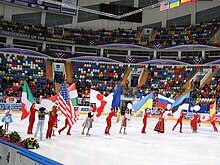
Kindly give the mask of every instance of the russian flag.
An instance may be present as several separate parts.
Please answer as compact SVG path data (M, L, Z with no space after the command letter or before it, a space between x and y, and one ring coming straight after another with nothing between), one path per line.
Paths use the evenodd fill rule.
M158 107L166 109L168 107L166 106L170 104L171 105L176 101L173 99L171 99L164 96L160 94L158 94L158 97L156 105Z

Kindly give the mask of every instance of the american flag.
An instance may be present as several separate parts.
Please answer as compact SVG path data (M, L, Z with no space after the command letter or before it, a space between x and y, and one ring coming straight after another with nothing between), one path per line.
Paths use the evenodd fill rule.
M169 8L169 1L164 1L166 2L162 2L160 5L160 11L168 10Z
M68 118L68 121L70 125L72 125L77 121L77 117L74 108L73 110L72 102L71 102L69 93L66 86L66 83L63 81L60 91L56 99L55 104L56 106L57 104L58 109L60 109L63 115L67 118Z

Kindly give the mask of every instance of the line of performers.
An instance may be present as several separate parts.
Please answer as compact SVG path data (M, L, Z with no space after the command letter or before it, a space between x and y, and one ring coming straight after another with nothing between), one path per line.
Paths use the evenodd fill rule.
M111 121L112 117L116 116L117 117L117 121L115 122L119 122L121 116L120 109L118 108L115 110L112 108L109 114L106 119L107 126L106 127L104 132L106 135L110 135L110 130L112 122ZM158 110L159 114L159 119L154 129L156 131L160 133L164 133L165 131L165 122L167 114L166 113L166 109L162 110ZM93 106L91 106L86 119L84 123L83 124L83 128L82 135L84 135L85 129L86 128L88 128L86 135L90 137L90 133L89 132L92 127L93 118L94 114L95 111ZM130 120L130 110L129 112L128 108L122 116L122 119L121 126L119 131L120 135L121 133L126 134L127 121ZM198 125L200 125L201 121L198 113L196 112L193 116L192 120L190 121L190 125L193 133L197 133L198 129ZM143 113L143 126L141 132L141 133L146 134L147 120L151 115L151 112L146 109L145 109ZM183 119L186 117L186 113L185 113L182 111L173 128L172 129L173 132L179 123L180 127L179 128L179 133L183 133L182 128ZM218 132L218 130L215 124L215 120L213 119L211 119L211 123L215 132Z
M44 139L43 138L43 129L45 117L46 114L49 114L49 118L47 131L46 136L47 139L51 138L52 135L56 135L54 133L54 129L57 128L57 120L58 122L57 115L57 107L55 106L52 107L52 111L46 111L46 109L42 107L37 110L35 107L35 101L30 108L29 124L27 132L27 134L33 134L33 127L35 120L35 112L38 111L38 121L36 130L34 134L34 137L36 137L38 133L39 129L40 131L40 140ZM120 110L121 109L117 108L116 109L112 108L107 117L106 120L107 125L103 134L110 135L110 130L112 123L111 121L113 117L117 117L117 121L115 122L119 122L121 117L122 117L120 130L119 131L120 134L127 134L126 129L128 120L130 120L130 111L127 109L124 114L121 114ZM95 105L91 105L87 116L86 119L83 124L83 129L81 134L84 135L86 129L87 127L86 136L91 136L90 131L91 127L92 129L93 118L96 112L96 107ZM164 133L165 130L166 110L158 109L159 115L159 119L154 129L156 131L162 133ZM200 120L199 115L197 112L193 115L193 119L190 122L192 132L196 133L198 130L198 125L201 121ZM146 109L145 109L143 113L143 126L141 132L141 133L146 134L147 120L151 115L151 112ZM182 121L186 116L183 111L182 111L173 128L172 129L173 132L179 123L180 126L179 131L179 133L182 133ZM59 130L58 131L59 134L68 127L67 135L71 135L70 131L72 126L68 123L68 119L66 117L64 127ZM214 131L218 132L218 130L215 124L215 120L211 120L211 123L213 127Z
M36 130L34 134L34 137L36 137L38 133L39 129L40 131L40 141L44 140L43 139L43 130L45 119L46 114L49 114L48 126L46 135L46 139L50 139L53 136L55 136L55 129L59 128L58 127L57 122L58 124L58 116L57 112L58 112L57 106L54 105L52 108L52 110L48 112L44 107L39 108L39 110L36 109L35 106L35 102L31 105L29 119L29 124L27 132L27 134L33 134L33 127L35 120L35 113L38 111L38 121ZM62 131L67 128L67 126L69 127L67 133L67 135L71 135L70 130L71 130L71 126L69 123L67 118L66 117L64 127L59 130L58 132L60 135Z

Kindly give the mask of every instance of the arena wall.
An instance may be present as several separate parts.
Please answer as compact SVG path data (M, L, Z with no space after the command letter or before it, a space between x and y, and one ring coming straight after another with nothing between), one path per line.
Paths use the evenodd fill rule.
M56 23L54 20L54 26L59 26L71 28L101 29L104 28L110 30L116 29L120 27L120 28L131 29L136 29L139 27L148 25L160 22L162 22L162 26L166 26L167 19L168 20L184 16L190 14L191 16L191 23L194 24L196 19L196 12L202 11L208 9L219 6L219 0L215 0L211 1L200 1L196 3L193 3L174 8L166 11L160 12L158 7L154 9L147 10L143 12L143 23L134 23L122 21L109 20L99 19L93 20L89 20L89 13L88 15L88 19L86 19L90 21L80 22L78 21L78 17L74 15L69 15L55 12L43 11L39 9L31 8L13 4L5 3L0 2L0 16L3 15L5 20L11 21L13 15L22 14L41 12L41 19L40 23L43 25L47 24L47 21L51 21L45 19L48 13L53 13L55 18L57 14L58 15L66 16L72 17L72 21L67 23ZM85 7L93 5L98 5L101 3L108 3L113 1L109 0L91 0L89 1L85 0L81 0L77 2L79 6L83 6ZM134 2L134 6L137 7L138 1L136 0Z

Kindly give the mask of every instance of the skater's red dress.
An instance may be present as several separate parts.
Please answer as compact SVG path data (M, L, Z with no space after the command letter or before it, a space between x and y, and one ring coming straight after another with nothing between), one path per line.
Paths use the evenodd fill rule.
M175 127L179 124L177 123L180 123L180 131L178 132L182 133L182 121L185 116L185 114L181 113L180 116L177 121L175 125L172 130L174 131Z
M145 114L144 112L143 123L143 127L141 133L146 133L147 120L148 116L149 116L147 112Z
M27 132L27 134L33 134L33 133L32 130L33 132L33 127L35 120L35 114L37 110L36 108L35 110L35 104L32 104L32 107L31 105L30 109L29 124Z
M198 126L197 125L199 116L196 112L196 114L194 114L194 116L190 123L191 127L193 131L193 132L197 132Z
M165 111L160 111L160 115L159 120L156 125L154 129L156 131L162 133L164 133L164 119L165 121L164 116Z

